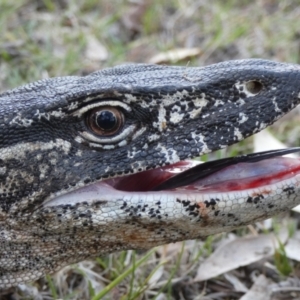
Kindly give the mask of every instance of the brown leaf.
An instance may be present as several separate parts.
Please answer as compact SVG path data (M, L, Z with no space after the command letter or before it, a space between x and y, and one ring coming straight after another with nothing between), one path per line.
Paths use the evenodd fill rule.
M255 281L255 282L251 288L244 296L239 299L242 300L251 300L255 299L256 300L267 300L271 299L271 293L270 282L265 276L261 274Z
M106 48L101 44L99 40L95 37L91 35L87 37L87 45L85 54L87 58L93 61L103 61L107 60L108 56L108 52Z
M287 230L283 230L282 234L278 238L273 234L269 234L257 236L245 237L237 239L219 247L216 251L201 264L197 272L197 274L194 280L197 281L204 281L235 269L252 263L274 254L274 252L278 245L278 240L279 238L284 245L288 238L288 234Z
M166 63L171 62L176 62L190 58L200 55L202 51L201 50L200 48L178 48L162 53L158 54L153 57L149 60L149 63L158 64Z

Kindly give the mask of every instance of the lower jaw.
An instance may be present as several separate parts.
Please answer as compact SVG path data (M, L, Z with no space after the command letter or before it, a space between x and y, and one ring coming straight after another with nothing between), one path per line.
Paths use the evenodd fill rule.
M117 250L126 249L144 249L170 242L203 237L213 234L230 230L271 217L281 212L286 211L300 204L300 184L299 159L280 158L250 164L246 166L242 164L233 165L199 181L194 182L190 185L170 190L156 191L145 190L141 191L127 191L116 189L121 187L125 182L130 183L137 175L142 183L154 174L156 179L166 177L166 172L174 174L194 165L195 162L187 161L126 177L99 182L57 197L45 203L41 209L36 212L37 216L46 220L51 216L52 221L61 210L67 222L71 222L72 228L76 228L84 234L91 230L89 227L82 227L83 220L88 220L100 236L101 243L104 253L103 243L121 245ZM58 220L57 225L58 230L65 226L65 222ZM72 218L74 212L78 213L76 218ZM160 183L156 180L153 186ZM135 184L140 181L134 180ZM135 187L132 183L131 189Z

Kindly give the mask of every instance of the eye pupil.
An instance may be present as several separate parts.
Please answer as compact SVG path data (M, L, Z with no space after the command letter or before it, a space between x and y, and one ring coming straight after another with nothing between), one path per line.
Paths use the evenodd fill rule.
M116 116L113 112L106 110L99 112L96 117L96 123L101 129L106 130L110 130L114 129L117 124L117 120Z
M107 106L101 106L95 108L88 113L86 119L87 125L91 131L95 134L99 136L107 137L115 135L123 128L125 118L123 113L121 109L119 108Z

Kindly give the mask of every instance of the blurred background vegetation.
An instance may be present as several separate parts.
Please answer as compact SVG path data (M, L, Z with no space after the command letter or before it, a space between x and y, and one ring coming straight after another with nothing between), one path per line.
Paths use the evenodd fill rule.
M201 66L230 59L261 58L293 63L300 63L300 0L213 0L137 0L133 1L111 0L104 1L98 0L0 0L0 92L39 79L57 76L72 75L84 75L99 69L127 62L170 64ZM148 257L144 266L123 279L124 272L133 265L132 262L144 257L134 252L123 252L67 268L52 277L48 276L32 285L24 285L13 291L10 299L174 299L239 299L244 293L235 289L232 283L226 276L203 283L195 283L191 281L201 258L209 255L213 250L215 240L220 241L221 237L217 236L198 243L184 251L185 244L181 244L169 259L166 248L159 248ZM273 132L286 144L295 146L299 144L299 114L295 112L273 127ZM229 149L229 153L238 153L252 147L251 139ZM299 265L287 261L291 268L288 275L299 270ZM244 281L251 287L251 278L246 275ZM249 229L243 229L238 235L249 233ZM283 299L297 299L285 294ZM278 275L275 281L280 282L284 278ZM184 262L181 260L185 252ZM256 228L259 233L262 228Z
M239 0L218 1L198 0L176 0L162 1L138 0L132 1L112 0L108 1L90 0L20 0L16 1L0 0L0 35L1 39L0 50L0 89L4 90L34 80L47 77L89 73L99 69L126 62L149 62L173 64L205 65L225 60L256 57L288 62L298 63L300 59L300 2L296 0L261 0L257 1Z

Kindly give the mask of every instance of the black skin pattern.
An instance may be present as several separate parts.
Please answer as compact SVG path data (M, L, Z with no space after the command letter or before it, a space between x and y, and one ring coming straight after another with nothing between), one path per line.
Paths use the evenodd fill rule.
M44 207L45 203L60 195L98 181L154 168L196 156L228 146L261 130L288 112L300 102L300 66L255 59L230 61L205 67L191 68L140 64L136 65L125 65L96 72L84 77L65 77L43 80L0 94L0 101L0 260L0 287L14 286L16 277L28 281L41 277L46 272L52 272L67 264L102 253L139 247L124 240L115 232L117 242L99 243L99 239L107 228L94 226L93 213L108 204L106 200L89 203L66 204L55 207ZM161 207L159 201L150 208L147 203L135 206L121 199L115 199L120 202L119 209L128 214L128 219L118 226L121 230L123 225L130 229L142 228L159 236L157 244L198 237L202 234L190 236L187 228L176 228L175 222ZM103 103L118 110L123 115L124 123L117 132L107 137L93 131L87 121L91 111ZM237 226L243 224L243 219L231 213L223 212L216 208L220 200L214 197L204 203L204 207L183 199L177 200L189 217L206 226L210 226L208 219L198 214L204 209L212 209L214 217L228 217ZM261 218L270 216L261 196L248 199L249 204L254 203L263 209ZM147 222L139 219L145 212L154 221L149 227ZM294 187L286 187L283 193L293 197ZM227 227L226 221L219 223L219 227ZM145 243L146 248L155 245Z

